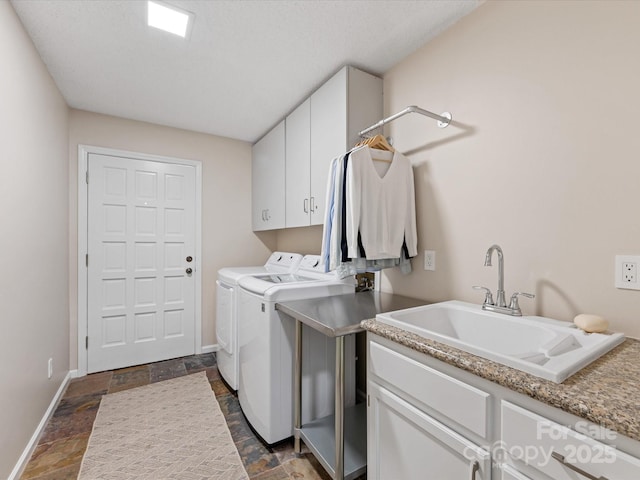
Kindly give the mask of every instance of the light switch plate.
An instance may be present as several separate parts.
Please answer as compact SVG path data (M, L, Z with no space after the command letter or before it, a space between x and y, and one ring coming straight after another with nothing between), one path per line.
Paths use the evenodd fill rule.
M424 253L424 270L431 271L435 271L436 269L436 252L432 250L425 250Z

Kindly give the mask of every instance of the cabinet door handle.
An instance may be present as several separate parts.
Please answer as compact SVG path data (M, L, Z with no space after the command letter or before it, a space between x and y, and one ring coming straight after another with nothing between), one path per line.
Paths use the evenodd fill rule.
M305 198L303 203L303 207L304 213L309 213L308 204L309 206L308 200L309 199Z
M264 222L265 220L265 210L263 209L261 213L262 213L261 217Z
M315 212L315 199L316 198L312 197L310 199L310 210L312 213Z
M552 451L552 457L557 461L571 470L591 480L608 480L605 476L596 477L581 469L572 464L566 462L564 456L558 453Z
M476 480L476 473L480 470L480 466L478 461L474 461L471 465L471 480Z

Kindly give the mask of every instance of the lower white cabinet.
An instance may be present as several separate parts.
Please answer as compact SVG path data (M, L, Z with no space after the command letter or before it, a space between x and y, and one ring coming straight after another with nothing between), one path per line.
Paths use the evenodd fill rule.
M368 387L369 400L368 419L367 478L372 480L413 479L425 478L455 480L487 480L491 478L491 462L489 453L455 432L407 401L374 382L369 382Z
M368 478L378 480L415 479L452 480L479 479L515 480L640 480L640 442L621 435L486 380L377 335L367 333L367 386L368 390L367 435Z
M372 378L382 384L388 383L404 397L411 398L446 418L446 422L450 425L456 424L485 439L487 435L487 426L490 395L483 391L442 373L402 354L377 343L371 343L369 349L368 366Z
M527 476L507 465L502 465L500 469L501 475L501 480L534 480Z
M506 458L516 466L524 464L535 473L532 480L551 478L555 480L572 480L579 478L606 480L640 480L640 460L619 450L613 445L602 442L507 401L501 401L501 439L508 454ZM584 421L575 427L587 429L604 440L614 441L617 434Z

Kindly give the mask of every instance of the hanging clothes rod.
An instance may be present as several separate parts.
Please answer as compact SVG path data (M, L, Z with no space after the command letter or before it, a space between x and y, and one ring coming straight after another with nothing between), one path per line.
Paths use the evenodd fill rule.
M369 132L378 128L398 118L410 113L418 113L429 117L438 120L438 125L441 129L446 127L451 123L452 115L448 112L444 112L440 115L430 112L414 105L406 107L404 110L384 119L369 127L363 130L359 134L359 136L364 136Z

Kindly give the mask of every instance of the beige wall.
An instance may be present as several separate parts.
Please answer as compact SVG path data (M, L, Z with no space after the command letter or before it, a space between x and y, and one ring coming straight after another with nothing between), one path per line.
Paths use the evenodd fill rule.
M3 311L0 347L0 478L7 478L15 465L69 369L68 358L68 239L67 235L68 207L67 132L68 108L8 1L0 3L0 57L2 61L0 77L0 216L2 220L2 234L0 238L0 264L2 271L0 282L0 295ZM47 361L53 357L54 375L47 379Z
M322 236L323 226L318 226L304 227L281 230L277 231L277 251L283 251L304 254L320 254L322 247Z
M640 174L638 121L640 109L639 2L489 2L385 74L385 112L393 112L414 103L437 112L450 110L458 123L440 131L431 119L409 116L392 123L389 130L399 149L408 153L414 165L418 211L419 249L437 250L437 272L423 272L421 254L414 263L415 273L407 277L393 271L384 287L400 293L433 300L456 299L480 302L483 296L471 289L472 284L497 288L497 267L483 267L484 254L490 245L498 242L505 251L505 282L507 292L520 291L536 293L537 299L520 301L525 312L571 320L579 312L597 313L609 319L614 329L640 338L640 292L614 289L614 254L640 254Z
M149 154L153 154L202 161L202 269L202 345L215 345L215 284L218 269L227 266L253 265L262 264L276 245L275 233L254 234L251 229L251 146L245 142L77 110L71 110L69 130L70 214L70 259L71 285L70 360L73 369L77 362L77 214L77 188L78 144L97 146Z
M640 254L640 138L639 129L640 39L640 2L490 1L389 71L384 77L385 113L392 114L414 104L436 112L451 111L456 124L440 131L433 120L413 114L397 120L388 126L397 148L409 156L415 168L419 248L437 250L437 272L424 272L422 253L413 262L414 272L406 277L394 270L385 276L382 289L434 301L453 299L482 302L482 295L472 290L471 285L486 285L496 291L497 267L483 267L485 251L495 242L505 250L505 282L507 292L520 291L536 293L537 299L520 301L525 312L572 320L577 313L588 312L606 316L614 329L640 338L640 292L614 289L614 255L619 254ZM279 232L278 247L291 243L293 233ZM319 238L314 238L298 248L317 245Z

